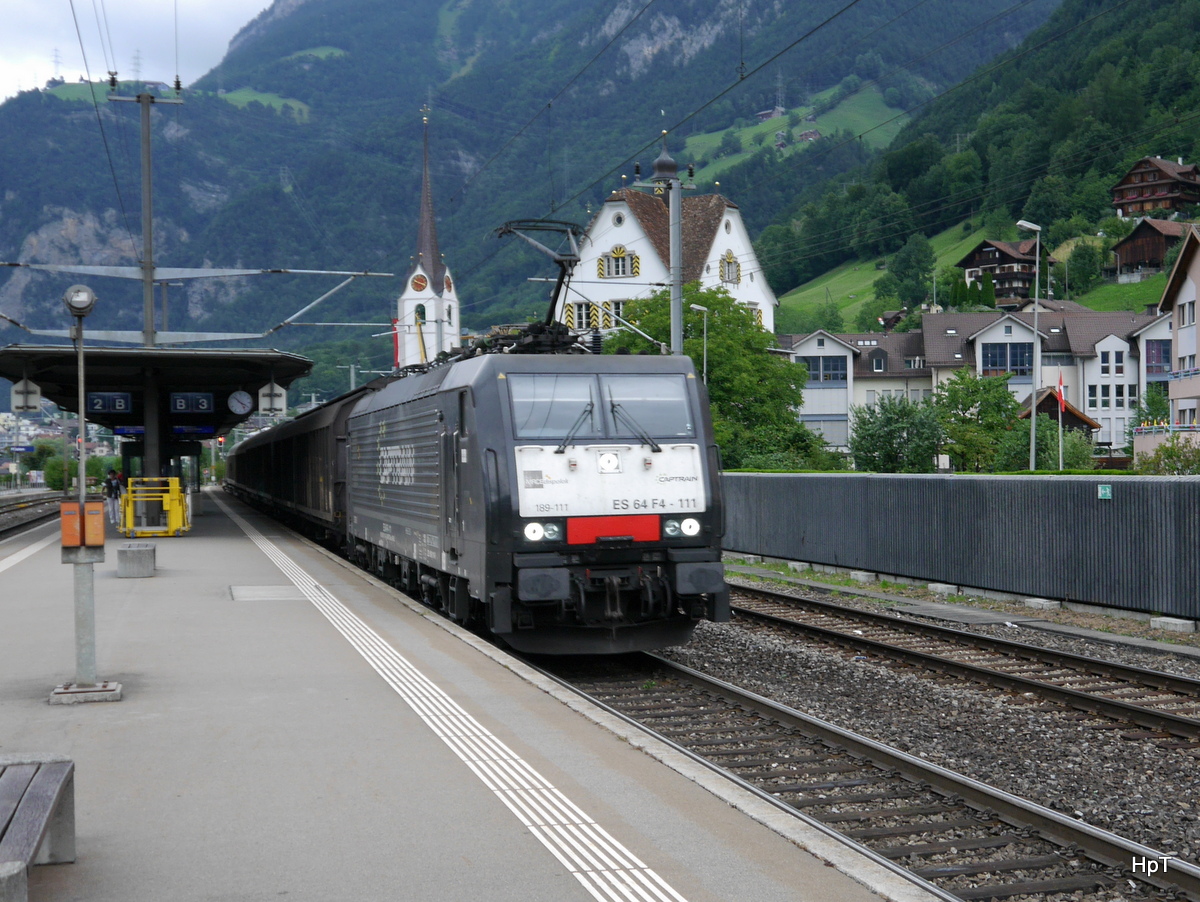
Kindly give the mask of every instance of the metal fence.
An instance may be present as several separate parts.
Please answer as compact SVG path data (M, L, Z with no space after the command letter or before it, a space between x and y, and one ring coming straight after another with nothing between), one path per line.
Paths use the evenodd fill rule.
M850 568L1035 597L1083 602L1194 619L1200 618L1200 477L1063 476L1059 477L830 474L725 474L727 550Z

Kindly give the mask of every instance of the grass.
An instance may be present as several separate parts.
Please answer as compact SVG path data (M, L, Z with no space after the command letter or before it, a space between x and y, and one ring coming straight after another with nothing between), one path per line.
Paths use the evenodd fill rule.
M814 95L810 104L789 110L798 114L802 120L793 130L795 134L816 128L824 136L843 130L849 130L856 134L864 133L863 141L873 148L881 148L889 144L909 117L902 115L890 122L898 113L885 105L880 91L870 88L850 97L833 109L817 117L815 122L803 121L812 112L815 105L830 98L834 89ZM753 142L756 136L763 135L763 146L774 143L775 132L788 130L786 113L783 117L755 123L734 131L741 140L744 152L717 159L713 159L725 130L692 136L687 139L683 159L697 161L697 177L707 181L718 178L724 171L749 158L761 148ZM785 157L800 152L809 146L799 142L784 149ZM882 121L888 124L875 128Z
M884 258L848 261L781 296L777 320L787 321L787 311L808 312L824 304L828 298L836 304L846 324L846 331L853 331L853 321L860 307L874 298L872 284L885 270L876 265L884 263ZM1098 311L1127 311L1142 313L1148 304L1158 304L1166 285L1166 273L1159 273L1139 283L1120 284L1104 283L1086 294L1070 299ZM960 223L931 238L938 268L957 263L986 236L982 229L964 235Z
M883 258L847 262L780 297L781 312L788 310L809 311L825 303L828 297L837 305L846 323L847 330L852 330L853 319L863 304L874 299L873 282L885 272L876 265L883 262ZM955 264L960 260L984 238L984 232L978 229L964 236L961 224L937 234L931 241L936 258L936 268Z
M345 50L331 46L321 46L298 51L283 58L286 59L293 59L309 57L319 59L325 59L347 55Z
M1167 275L1163 272L1141 282L1128 284L1105 283L1083 296L1074 299L1094 310L1103 311L1129 311L1143 313L1147 304L1158 304L1166 287Z
M285 98L277 94L260 92L249 88L242 88L221 95L223 99L239 108L244 108L254 101L281 112L287 107L291 107L293 114L298 122L305 122L309 119L310 109L308 105L294 99Z

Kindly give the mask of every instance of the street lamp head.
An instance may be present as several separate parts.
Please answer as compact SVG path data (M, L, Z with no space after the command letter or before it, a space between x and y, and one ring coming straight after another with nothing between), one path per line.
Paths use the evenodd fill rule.
M708 308L704 306L695 303L689 305L691 309L696 311L705 313L709 312Z
M1039 232L1041 231L1041 226L1037 225L1026 220L1020 220L1015 224L1020 228L1024 229L1028 231Z
M71 315L82 318L88 315L92 310L96 301L96 296L91 289L83 285L75 285L68 288L63 297L63 302Z

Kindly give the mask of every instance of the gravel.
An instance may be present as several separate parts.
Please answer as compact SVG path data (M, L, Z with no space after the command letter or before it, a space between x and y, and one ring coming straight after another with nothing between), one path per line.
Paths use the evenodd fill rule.
M1195 803L1200 794L1200 762L1183 751L1161 749L1153 740L1123 739L1111 722L1045 705L1035 699L917 675L841 651L806 647L803 642L768 629L749 629L738 622L727 624L701 623L689 645L665 651L664 656L945 767L1186 860L1200 859L1200 820ZM1132 655L1140 666L1176 671L1197 662L1096 643L1040 634L1047 641L1081 654ZM1020 630L1021 641L1031 641L1032 630ZM1000 634L1013 638L1011 629Z

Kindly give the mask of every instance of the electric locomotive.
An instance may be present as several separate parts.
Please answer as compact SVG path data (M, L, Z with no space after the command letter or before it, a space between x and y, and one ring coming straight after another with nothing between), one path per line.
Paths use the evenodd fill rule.
M488 353L383 378L232 449L225 482L230 491L317 530L356 562L458 621L479 625L519 651L550 654L615 653L684 643L700 619L729 620L729 602L719 548L723 529L718 457L704 390L688 358L628 355Z

